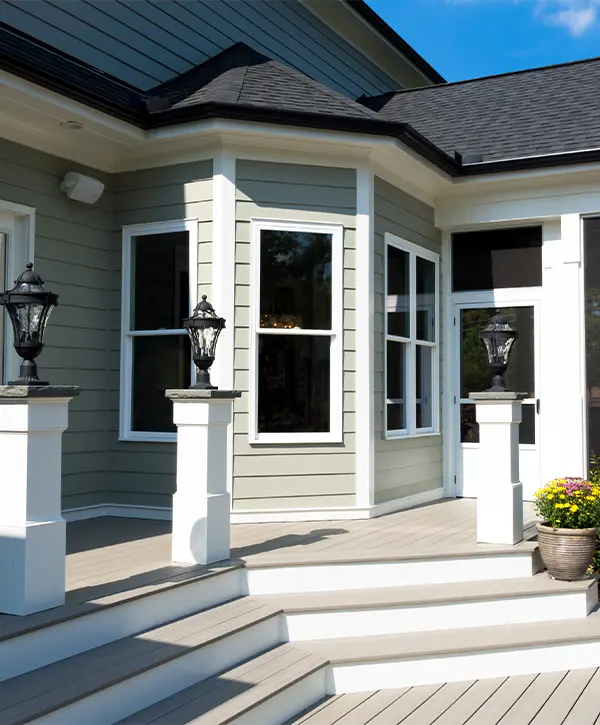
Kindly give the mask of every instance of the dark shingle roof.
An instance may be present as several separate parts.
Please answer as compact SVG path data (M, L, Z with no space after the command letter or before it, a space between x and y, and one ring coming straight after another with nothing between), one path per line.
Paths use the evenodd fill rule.
M360 100L386 120L406 122L447 153L482 153L484 161L554 154L600 148L600 58L572 63L395 93Z
M375 112L314 80L298 70L291 68L256 51L243 43L237 43L194 69L149 91L150 101L148 108L151 114L164 112L171 109L181 109L208 103L225 104L276 109L281 111L302 112L366 119L377 119Z

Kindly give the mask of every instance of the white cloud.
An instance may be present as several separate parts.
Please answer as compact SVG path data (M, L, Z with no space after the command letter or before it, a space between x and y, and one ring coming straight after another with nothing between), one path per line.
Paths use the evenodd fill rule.
M578 8L574 7L569 8L550 13L544 16L544 20L547 24L566 28L572 37L580 37L595 25L597 18L597 11L595 6L591 6Z
M479 3L490 2L512 4L519 4L523 2L530 2L533 7L533 16L545 24L566 29L571 36L575 38L580 37L597 25L598 19L598 8L600 8L600 0L445 0L445 2L454 4Z

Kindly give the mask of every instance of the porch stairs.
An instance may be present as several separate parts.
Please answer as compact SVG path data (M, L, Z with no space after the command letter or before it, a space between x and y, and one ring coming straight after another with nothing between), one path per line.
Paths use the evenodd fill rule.
M98 607L38 617L27 631L5 629L0 636L0 721L3 725L29 723L40 725L146 725L152 723L210 725L280 725L287 723L333 725L354 697L367 703L368 698L351 693L385 691L375 696L393 702L405 691L440 690L441 684L600 667L600 621L596 580L563 584L549 579L542 569L534 542L512 548L489 547L391 557L353 556L286 561L232 562L209 570L196 569L162 587L139 587ZM468 686L448 684L447 693Z

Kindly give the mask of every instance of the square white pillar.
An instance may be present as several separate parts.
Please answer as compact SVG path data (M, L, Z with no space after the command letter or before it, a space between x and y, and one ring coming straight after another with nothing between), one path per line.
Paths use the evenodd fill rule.
M25 615L63 605L65 600L66 530L61 511L61 477L62 435L68 424L68 403L78 392L78 388L67 386L1 386L0 391L0 459L2 466L2 498L0 509L0 612L17 615Z
M177 427L177 469L176 490L173 499L172 562L187 564L209 564L230 558L230 520L231 498L227 479L228 473L228 443L227 428L232 422L233 400L242 394L236 391L186 389L182 390L167 390L165 395L173 401L174 421Z
M519 474L519 427L522 417L522 401L528 394L509 392L470 393L470 398L476 403L476 418L479 428L481 470L478 485L477 508L477 543L513 545L523 540L523 492Z

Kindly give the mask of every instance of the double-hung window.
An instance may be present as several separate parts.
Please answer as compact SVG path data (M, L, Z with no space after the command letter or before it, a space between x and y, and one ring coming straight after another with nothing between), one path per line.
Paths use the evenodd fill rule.
M439 432L439 351L438 347L439 327L439 282L438 273L439 255L390 234L385 234L385 291L384 327L385 333L385 431L387 437L399 437Z
M342 441L342 397L343 375L342 343L343 287L343 228L339 226L305 223L292 223L254 220L253 225L251 339L250 373L251 377L250 438L251 443L310 443Z
M173 423L172 404L165 396L165 389L189 387L192 369L189 339L181 323L188 315L196 295L197 235L197 222L188 220L126 227L123 231L120 423L120 438L124 440L169 441L176 439L176 430Z

